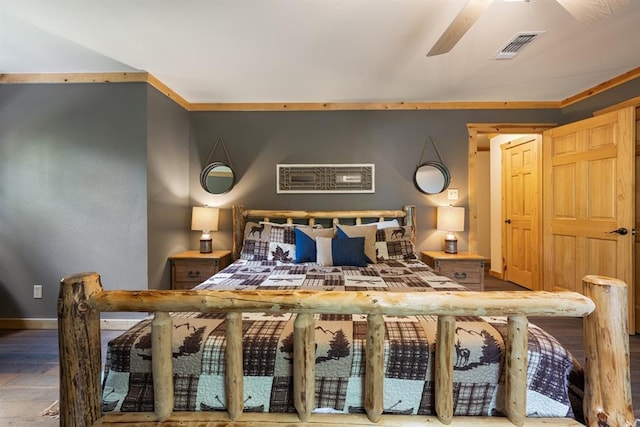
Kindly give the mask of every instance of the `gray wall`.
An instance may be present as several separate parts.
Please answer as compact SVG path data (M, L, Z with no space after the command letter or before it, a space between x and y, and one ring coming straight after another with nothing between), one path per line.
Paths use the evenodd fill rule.
M468 134L466 124L470 122L558 122L560 118L559 110L464 110L460 111L372 111L312 112L192 112L192 138L195 145L190 186L194 202L229 208L233 203L241 203L250 208L299 209L356 209L399 208L407 204L416 204L418 215L418 246L420 250L441 249L441 238L435 232L435 206L448 204L445 193L431 197L418 192L413 185L413 174L420 159L425 141L431 136L438 146L442 159L451 171L451 188L459 188L459 199L454 205L467 206ZM277 163L375 163L375 194L276 194L276 167ZM208 195L199 187L197 171L208 156L212 146L219 136L223 136L237 175L237 184L229 193L220 196ZM230 248L230 223L216 235L214 246ZM437 159L437 154L429 143L424 160ZM461 251L467 247L466 233L462 233L459 243ZM222 153L215 160L224 160Z
M189 249L189 236L185 231L190 228L189 172L189 125L188 112L158 91L148 87L147 110L147 137L148 188L147 195L148 251L149 289L170 289L170 269L167 260L170 255L184 250Z
M0 318L55 318L58 284L61 276L80 271L99 271L106 289L168 288L169 276L167 256L180 250L197 248L199 233L190 230L190 206L207 204L222 207L220 230L213 233L215 248L230 248L231 204L241 203L248 207L288 209L396 208L408 203L418 205L419 250L438 248L441 240L427 230L434 227L434 206L447 202L444 195L424 196L413 188L412 176L427 138L432 136L452 174L451 188L459 188L460 199L456 205L467 206L467 122L569 122L590 116L592 111L640 94L640 82L631 82L563 110L362 111L348 112L188 112L143 83L101 84L49 84L0 85ZM275 188L276 163L376 163L376 194L341 195L276 195ZM223 136L239 180L234 190L216 197L201 190L197 176L216 139ZM35 301L31 296L36 283L44 285L44 299ZM437 158L430 146L424 159ZM466 246L466 233L462 233L461 248ZM222 160L220 150L213 159Z
M104 283L123 288L147 282L147 221L146 114L146 84L111 85L107 84L55 85L0 85L0 317L10 318L29 317L55 317L58 286L61 277L73 272L97 271L102 274ZM44 285L43 299L37 301L31 297L35 283Z

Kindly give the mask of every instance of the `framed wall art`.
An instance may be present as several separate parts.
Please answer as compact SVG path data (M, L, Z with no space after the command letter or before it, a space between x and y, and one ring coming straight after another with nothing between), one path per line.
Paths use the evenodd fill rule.
M276 172L277 180L277 193L375 193L375 164L278 164Z

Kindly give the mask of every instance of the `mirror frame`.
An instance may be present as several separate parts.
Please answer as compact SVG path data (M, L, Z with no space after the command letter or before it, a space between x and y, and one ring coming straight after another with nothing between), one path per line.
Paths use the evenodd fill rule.
M428 161L417 166L413 178L414 184L419 191L425 194L431 195L443 193L447 189L450 184L451 177L448 169L443 163L436 161ZM425 183L418 183L418 174L421 170L427 168L434 169L441 174L443 179L443 183L442 187L438 187L439 191L435 191L434 193L432 189L426 188Z
M235 173L233 169L228 165L222 162L215 161L208 164L203 168L200 174L200 184L204 190L211 194L224 194L230 191L234 187L236 180ZM207 186L207 180L209 173L219 167L224 167L228 168L231 172L232 176L231 183L226 190L219 192L214 192L210 190Z

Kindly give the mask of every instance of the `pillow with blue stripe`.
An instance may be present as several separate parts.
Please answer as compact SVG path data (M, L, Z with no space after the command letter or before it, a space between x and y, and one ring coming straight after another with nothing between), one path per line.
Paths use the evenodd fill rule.
M366 266L368 260L364 251L365 241L365 237L343 238L336 238L316 237L316 243L317 257L316 262L321 265L326 266L356 266L361 267Z
M317 252L316 247L316 239L319 237L326 237L330 238L333 237L334 232L332 228L326 229L316 229L309 227L296 227L294 231L295 235L296 246L295 253L295 263L316 262L316 256Z
M376 241L376 237L377 227L375 223L363 225L352 225L354 226L337 224L336 236L339 238L349 238L362 237L365 239L365 243L364 251L369 263L377 263L376 249L375 245Z

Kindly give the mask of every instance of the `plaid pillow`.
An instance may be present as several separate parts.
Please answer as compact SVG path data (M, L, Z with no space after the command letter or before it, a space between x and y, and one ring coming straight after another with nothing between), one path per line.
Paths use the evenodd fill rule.
M412 238L414 231L411 226L400 226L391 228L379 229L376 233L376 241L375 246L377 259L381 261L386 260L394 260L417 259L415 247L413 243Z
M268 260L288 262L293 262L295 255L295 238L294 227L286 225L278 225L263 223L248 222L245 228L243 246L240 257L242 259L256 261Z

